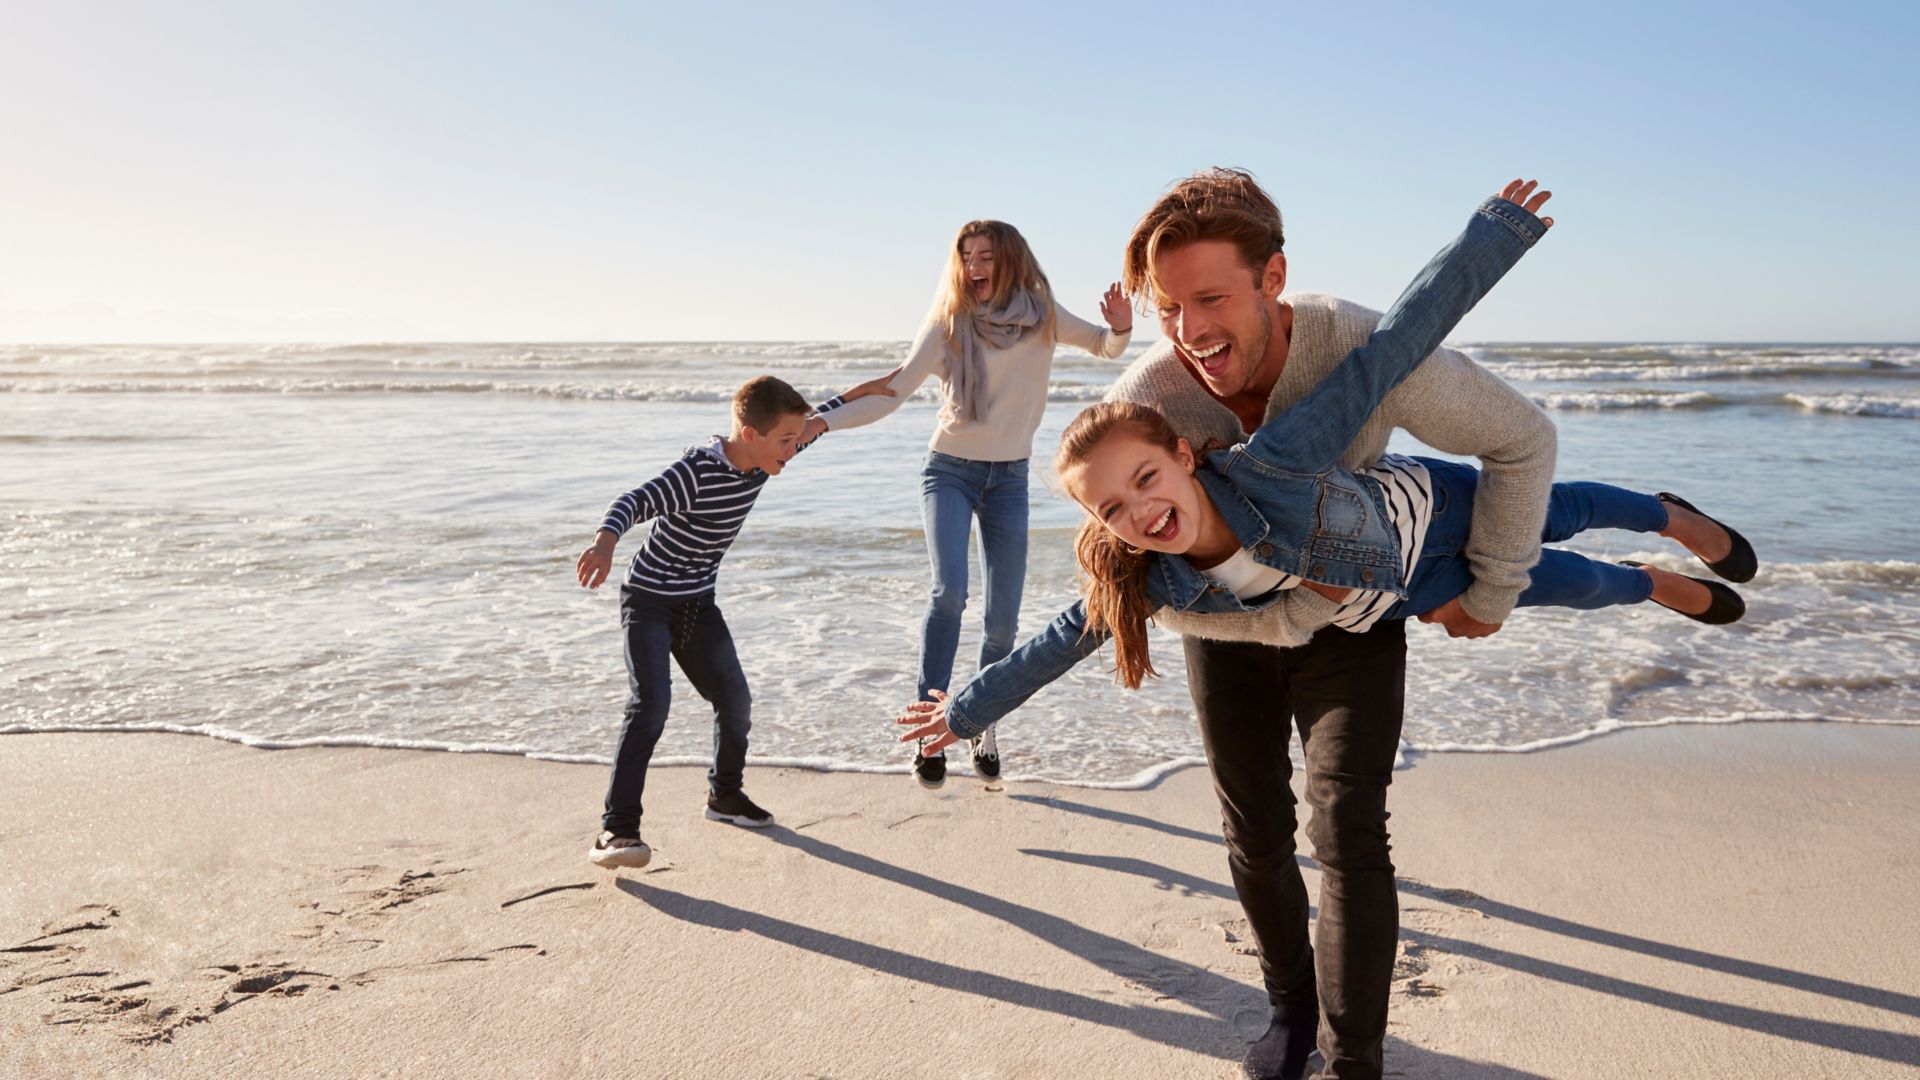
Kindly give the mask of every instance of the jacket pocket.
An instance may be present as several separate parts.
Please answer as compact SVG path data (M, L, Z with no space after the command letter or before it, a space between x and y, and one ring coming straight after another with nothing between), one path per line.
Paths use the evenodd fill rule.
M1368 519L1364 504L1357 493L1346 491L1323 482L1319 487L1316 504L1316 536L1354 538L1362 534Z

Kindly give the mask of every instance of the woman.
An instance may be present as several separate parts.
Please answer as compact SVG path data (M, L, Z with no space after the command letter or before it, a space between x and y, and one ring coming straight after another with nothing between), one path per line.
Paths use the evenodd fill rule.
M931 375L940 376L944 400L922 475L923 521L932 569L932 589L922 628L917 700L932 701L949 687L968 587L968 549L973 517L979 517L986 597L979 667L985 669L1013 650L1026 566L1028 518L1027 481L1032 439L1044 413L1054 348L1062 342L1107 359L1119 358L1131 337L1132 312L1117 282L1109 287L1099 305L1107 330L1084 321L1056 304L1047 280L1021 234L1003 221L979 220L964 224L954 239L938 298L903 367L888 385L895 395L867 397L821 415L831 430L870 424L893 411ZM1001 767L991 727L972 739L973 766L984 779L997 779ZM946 781L944 752L915 753L914 772L921 785L935 789Z

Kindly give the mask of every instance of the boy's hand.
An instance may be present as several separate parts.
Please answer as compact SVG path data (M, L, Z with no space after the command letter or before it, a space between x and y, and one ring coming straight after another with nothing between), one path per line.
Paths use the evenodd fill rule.
M1118 282L1113 282L1098 305L1103 318L1115 333L1129 333L1132 328L1133 312L1125 294Z
M911 742L923 738L931 740L920 749L923 754L932 755L957 742L958 738L948 727L946 719L947 694L939 690L929 690L936 700L931 702L915 702L907 706L903 714L896 719L897 725L917 725L898 739L902 742Z
M1543 190L1535 192L1537 181L1529 179L1524 181L1517 179L1507 184L1500 193L1499 197L1521 206L1530 213L1538 214L1540 209L1551 196L1551 192ZM1554 223L1554 218L1544 216L1541 220L1546 227L1551 228Z
M596 536L595 543L580 554L576 562L577 579L582 586L591 589L597 588L607 579L612 566L613 552L617 537L603 529Z
M857 385L842 395L844 399L851 401L867 396L879 395L893 397L898 393L888 386L892 379L899 374L901 367L897 367L884 375Z

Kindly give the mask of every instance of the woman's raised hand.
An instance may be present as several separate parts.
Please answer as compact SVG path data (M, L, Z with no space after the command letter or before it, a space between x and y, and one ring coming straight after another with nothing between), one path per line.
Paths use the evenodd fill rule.
M1521 206L1530 213L1538 214L1541 207L1548 201L1552 193L1546 190L1540 190L1536 193L1537 181L1530 179L1523 181L1515 178L1500 192L1499 197ZM1542 217L1542 223L1549 228L1555 223L1552 217Z
M1133 313L1119 282L1111 284L1100 302L1100 311L1104 319L1112 330L1117 333L1128 333L1132 330Z

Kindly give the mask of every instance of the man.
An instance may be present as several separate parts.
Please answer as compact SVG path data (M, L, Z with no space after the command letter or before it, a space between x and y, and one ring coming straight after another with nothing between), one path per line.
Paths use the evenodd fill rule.
M1405 664L1404 622L1392 619L1358 635L1336 627L1289 633L1288 610L1307 612L1316 598L1299 595L1300 605L1274 605L1243 620L1162 612L1159 621L1184 635L1189 683L1222 813L1230 870L1253 932L1274 1014L1267 1033L1249 1049L1244 1068L1249 1077L1301 1078L1316 1039L1325 1060L1322 1078L1379 1078L1399 917L1384 805L1402 729ZM1238 443L1272 415L1296 402L1376 326L1379 313L1324 295L1281 296L1287 273L1281 215L1271 199L1245 171L1215 168L1180 182L1143 216L1127 244L1123 286L1154 304L1165 339L1128 368L1107 397L1155 406L1193 445ZM1554 467L1557 436L1549 418L1528 400L1458 352L1442 348L1386 398L1341 460L1350 469L1374 464L1395 427L1442 451L1479 457L1482 469L1467 552L1475 581L1462 595L1421 619L1442 624L1455 637L1482 637L1499 630L1535 563ZM1308 895L1294 858L1296 821L1288 750L1290 718L1300 733L1307 769L1305 793L1313 812L1307 830L1322 876L1317 953L1308 936Z

